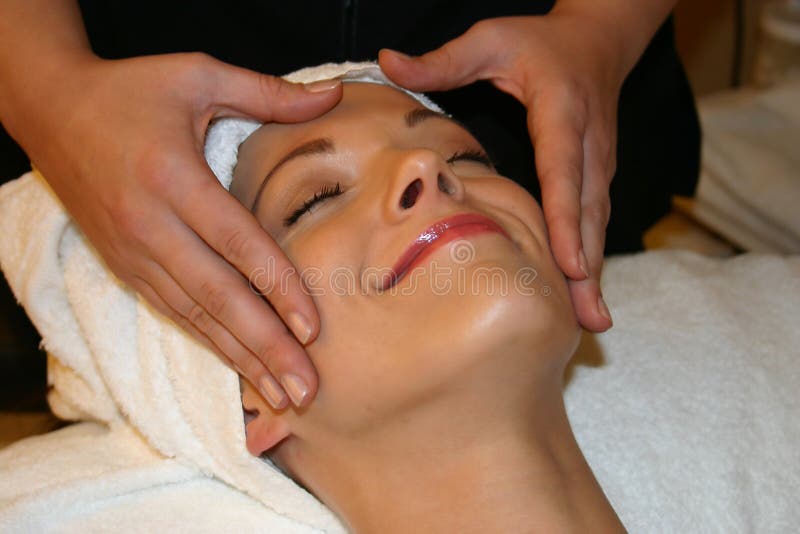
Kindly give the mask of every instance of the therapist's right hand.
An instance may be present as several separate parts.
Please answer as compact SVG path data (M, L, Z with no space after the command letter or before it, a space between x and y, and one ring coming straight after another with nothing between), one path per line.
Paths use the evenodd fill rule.
M229 65L202 54L173 54L110 61L92 58L59 79L56 87L28 98L38 98L38 108L7 125L113 272L157 309L194 336L257 387L274 408L306 405L313 399L318 387L318 376L303 346L315 338L319 329L318 312L298 276L288 277L288 292L272 282L293 265L253 216L219 184L203 158L204 136L210 119L226 116L252 117L264 122L293 122L310 120L332 108L342 97L341 83L327 82L303 86ZM259 273L256 293L248 281L254 274ZM274 272L265 271L266 265L274 265Z

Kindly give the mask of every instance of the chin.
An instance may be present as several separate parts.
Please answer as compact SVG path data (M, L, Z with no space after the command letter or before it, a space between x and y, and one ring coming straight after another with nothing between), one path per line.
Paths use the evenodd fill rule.
M562 370L573 353L580 337L580 332L564 278L548 263L536 269L520 255L511 255L503 251L499 254L486 254L453 272L446 289L430 277L421 277L415 293L402 300L403 312L415 326L409 328L422 342L431 358L442 359L441 354L450 353L458 360L452 365L469 364L464 354L474 354L477 359L503 351L520 355L525 358L540 358L552 363L554 371Z

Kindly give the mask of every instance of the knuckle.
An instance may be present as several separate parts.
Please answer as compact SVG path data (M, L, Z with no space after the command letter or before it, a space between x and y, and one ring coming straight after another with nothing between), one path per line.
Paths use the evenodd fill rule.
M248 233L240 229L236 229L229 234L225 240L223 247L223 254L228 261L235 265L240 265L244 263L249 256L252 249L252 238Z
M220 318L224 317L229 307L230 297L224 289L216 284L204 283L202 289L204 296L202 300L202 307L211 317Z
M264 366L257 358L247 355L238 355L234 363L239 373L250 379L255 384L264 371Z
M111 209L113 219L124 241L141 245L147 242L149 234L149 223L140 205L127 199L122 199L114 203ZM119 258L120 254L125 251L125 244L121 243L119 247L115 244L115 253Z
M542 181L547 182L558 182L560 187L568 188L570 194L576 196L580 194L580 185L583 173L582 162L572 159L563 161L543 163L539 174Z
M203 332L187 318L179 315L174 315L170 317L183 331L188 332L194 337Z
M582 216L604 227L607 225L610 218L611 210L609 199L605 199L582 206Z
M209 54L202 52L189 52L182 55L182 62L183 68L178 71L178 74L188 77L189 82L206 76L213 64L214 60Z
M578 110L585 114L588 108L588 95L582 83L572 76L567 75L562 77L558 83L558 87L559 91L564 98L578 107Z
M502 35L496 19L481 19L473 24L469 29L468 32L469 33L480 41L487 40L491 41L497 37Z
M201 306L195 303L189 310L185 319L187 323L195 328L200 332L210 337L213 332L214 325L214 321L207 311Z
M166 82L174 93L186 96L197 102L206 100L209 96L209 91L215 86L218 70L216 69L217 61L211 56L201 51L176 54L169 76Z
M569 214L560 211L556 212L551 211L545 211L545 220L548 227L552 229L555 228L565 228L573 227L577 232L578 226L578 220Z
M232 368L239 374L253 379L251 358L238 351L233 354L224 353L225 359L231 368Z
M268 298L272 295L277 284L274 276L268 272L265 273L260 270L255 270L249 277L249 284L252 290Z
M277 362L280 356L285 352L281 350L281 345L275 335L270 339L266 340L253 351L259 361L269 369L273 369Z
M166 151L157 146L144 146L134 166L135 177L148 192L159 195L163 195L165 191L169 189L176 175L180 169L180 158L174 153L170 151Z
M257 76L259 91L263 98L270 100L279 100L284 97L284 93L287 85L275 77L262 73L258 73Z

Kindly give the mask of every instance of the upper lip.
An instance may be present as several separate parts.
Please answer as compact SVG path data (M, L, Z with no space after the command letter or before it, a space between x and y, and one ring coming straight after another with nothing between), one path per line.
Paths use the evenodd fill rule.
M385 279L383 285L384 290L393 286L404 276L414 262L418 259L435 243L444 243L449 241L446 235L448 231L459 227L472 226L477 231L494 231L502 234L510 239L508 233L494 220L482 214L474 213L461 213L446 217L435 222L423 230L404 251L393 265L391 272Z

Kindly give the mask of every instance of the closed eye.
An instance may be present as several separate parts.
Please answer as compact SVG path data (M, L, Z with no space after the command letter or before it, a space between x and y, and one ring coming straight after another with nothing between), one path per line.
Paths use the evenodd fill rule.
M337 182L334 186L327 185L313 195L313 197L307 200L289 216L284 219L284 226L288 227L293 225L301 216L310 211L317 204L325 200L342 194L340 183Z
M483 165L490 169L494 170L494 165L488 155L484 151L473 149L466 149L455 153L447 159L448 164L452 164L458 161L472 161Z

